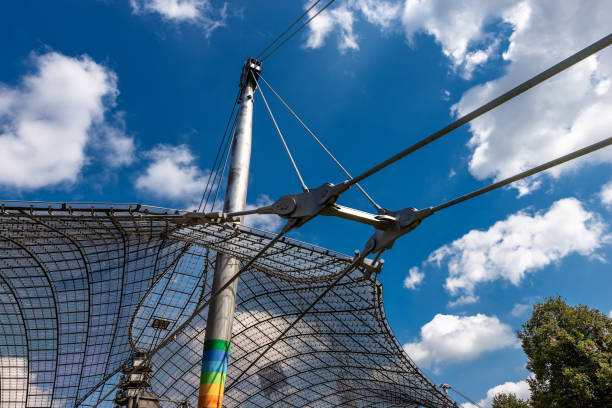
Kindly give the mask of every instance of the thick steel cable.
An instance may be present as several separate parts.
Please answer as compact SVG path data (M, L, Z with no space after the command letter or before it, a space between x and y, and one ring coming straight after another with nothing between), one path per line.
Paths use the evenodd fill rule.
M259 61L263 62L264 61L273 54L288 41L306 26L315 18L332 4L336 0L331 0L319 10L302 25L278 45L267 54Z
M335 287L338 283L358 266L365 259L369 252L364 251L361 255L357 257L338 276L306 309L302 311L300 315L268 345L249 365L246 369L242 371L239 375L225 390L227 392L232 389L247 372L266 354L300 321L304 318L313 307Z
M264 102L266 108L269 114L277 132L281 140L287 154L290 160L296 174L302 187L303 191L307 192L309 190L304 181L297 166L296 162L295 162L288 146L280 130L272 112L262 91L261 87L257 87L257 91L258 90Z
M349 179L353 179L351 175L334 156L313 132L309 128L293 110L260 74L259 77L269 89L270 89L283 105L290 113L319 145L328 155L334 162L344 173ZM378 205L370 195L363 189L361 185L357 183L356 186L362 193L372 204L376 209L378 211L382 210L382 207Z
M474 405L478 408L482 408L479 404L474 401L458 390L452 386L447 384L443 384L446 388L446 386L454 391L459 395L469 402Z
M303 13L284 31L278 36L277 36L275 40L268 44L256 57L257 60L261 55L262 55L270 48L280 39L296 24L300 21L322 0L317 0Z
M541 165L513 176L492 184L486 187L477 190L439 205L433 208L434 213L441 210L468 200L504 186L519 180L540 172L590 153L608 146L612 144L612 137L611 137L575 151L566 155L550 161Z
M98 399L98 401L96 403L92 408L96 408L102 403L109 397L111 393L117 389L120 384L118 383L119 384L115 384L113 388L101 399ZM102 390L101 391L102 393Z
M435 212L467 200L534 174L600 149L612 144L612 137L609 138L546 163L537 167L491 185L433 208L434 213ZM321 294L274 340L252 361L246 369L242 371L238 377L227 387L226 392L235 386L244 375L268 352L328 293L370 253L364 252L351 263ZM380 256L380 252L376 257Z
M256 260L263 256L265 252L275 244L288 232L293 228L293 223L288 222L280 233L279 233L253 257L216 292L203 304L194 311L189 318L170 334L158 345L147 354L147 361L149 361L157 352L168 344L186 328L189 323L198 315L222 292L226 289L247 270L251 267Z
M612 44L612 33L608 35L537 75L526 81L500 96L460 118L450 124L388 159L375 166L348 182L349 186L357 183L372 175L421 148L487 112L521 94L557 74Z
M215 171L214 170L215 166L217 165L217 161L223 145L226 138L227 132L232 121L236 107L237 103L236 103L239 96L242 91L240 88L234 101L232 109L226 125L225 130L217 151L213 165L211 170ZM208 179L200 202L198 207L198 211L200 211L205 198L206 193L209 187L212 174L212 172Z
M214 198L212 202L210 211L214 211L214 206L215 206L224 176L231 150L235 137L236 133L237 121L235 121L231 132L232 135L227 145L225 154L225 158L222 171L218 182L217 187Z

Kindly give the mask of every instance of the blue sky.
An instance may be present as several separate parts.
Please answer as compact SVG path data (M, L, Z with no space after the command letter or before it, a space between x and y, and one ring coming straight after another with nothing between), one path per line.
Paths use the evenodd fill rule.
M0 47L4 53L0 69L0 189L5 199L68 201L135 202L188 209L198 202L235 96L242 63L263 48L307 7L305 2L175 0L25 1L0 3ZM526 360L512 333L530 315L528 306L549 296L562 295L572 304L582 303L612 314L611 283L612 149L608 148L574 163L438 213L384 254L385 266L381 275L387 316L398 339L435 382L447 382L487 406L495 390L511 390L525 396ZM534 1L429 1L339 0L263 64L263 74L351 173L359 173L608 33L612 4L603 0L582 8L577 2ZM366 180L362 185L385 209L432 206L609 136L612 119L612 51L606 50ZM254 137L248 202L258 206L301 189L260 99L255 98ZM267 91L268 99L308 186L345 180L342 174ZM364 247L372 228L322 216L293 233L294 237L348 253ZM371 211L371 205L355 190L342 196L341 204ZM260 217L249 222L268 229L279 229L279 220Z

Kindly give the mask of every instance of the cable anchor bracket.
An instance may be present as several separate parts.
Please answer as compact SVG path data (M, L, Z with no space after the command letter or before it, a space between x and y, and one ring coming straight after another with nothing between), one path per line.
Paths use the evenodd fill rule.
M257 213L262 214L275 214L290 221L293 228L298 228L311 219L322 213L326 209L334 204L340 195L349 188L346 182L338 184L326 183L321 186L302 193L285 195L269 206L263 207L258 209Z
M377 227L375 232L365 244L364 252L375 253L381 253L386 250L391 249L397 239L415 229L423 220L434 213L433 206L419 210L413 207L409 207L398 211L384 210L384 215L388 216L387 221L382 227Z

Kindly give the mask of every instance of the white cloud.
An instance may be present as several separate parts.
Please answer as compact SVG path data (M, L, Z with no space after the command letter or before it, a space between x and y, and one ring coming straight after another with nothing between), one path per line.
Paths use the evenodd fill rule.
M509 394L514 394L518 399L527 400L531 397L529 386L526 380L517 382L508 382L494 387L488 390L486 398L479 401L478 405L483 408L491 408L495 396L502 393ZM462 405L463 408L476 408L475 404L467 403Z
M473 150L469 165L470 172L478 179L492 178L498 180L535 166L608 137L612 121L612 94L609 83L612 73L612 52L605 50L470 123L471 138L469 145ZM500 19L512 27L508 48L501 55L508 65L503 77L469 89L452 109L454 114L461 116L508 90L542 70L549 67L609 33L609 22L612 18L612 3L604 0L593 1L587 9L574 2L538 1L528 0L517 4L502 1L485 3L492 17ZM552 169L546 174L556 178L587 163L612 162L612 149L605 149L579 160ZM526 194L539 187L542 176L537 176L513 185L521 194ZM476 41L487 34L478 26L475 32L463 34L463 41ZM450 36L456 33L440 24L443 35ZM482 12L480 6L469 9L469 14ZM443 49L455 43L457 37L448 44L442 40ZM464 53L458 52L461 62L465 59ZM447 11L435 10L434 15L439 12L446 15ZM453 6L466 2L455 2Z
M267 231L274 232L278 231L286 222L279 216L272 214L254 214L245 216L244 224ZM255 205L251 204L246 204L246 210L249 210L269 205L273 203L273 202L268 195L263 194L257 198Z
M480 314L468 316L445 315L439 314L421 328L420 340L410 343L406 343L403 347L406 352L417 364L427 368L432 366L450 362L460 362L474 359L483 353L517 345L517 341L510 326L500 322L497 317Z
M518 317L522 316L531 309L531 305L530 304L526 304L516 303L511 311L511 314L516 317Z
M409 269L409 274L404 280L403 284L405 288L410 289L416 289L417 286L421 284L426 274L420 271L418 267L413 267Z
M359 47L357 43L357 38L353 31L354 14L346 5L342 5L331 10L325 10L320 14L308 25L309 31L309 35L305 47L314 49L322 47L328 34L337 26L340 32L340 37L338 45L339 50L343 52L349 49L357 50ZM309 18L316 14L317 7L308 13Z
M200 25L205 31L207 36L211 34L215 29L225 26L225 22L227 15L227 3L220 9L215 9L209 0L130 0L130 4L134 13L138 14L143 13L156 13L166 20L177 22L187 22Z
M599 195L602 203L603 204L607 206L612 206L612 181L610 181L602 187L602 188Z
M150 160L144 172L137 177L134 184L137 189L144 193L148 193L157 198L181 205L188 210L197 209L199 201L210 176L209 170L201 170L197 163L196 158L187 145L182 144L177 146L160 144L143 155ZM268 231L276 231L284 224L283 219L275 215L264 215L257 214L245 216L245 224ZM258 197L254 205L247 203L246 210L269 205L273 202L267 195L263 194ZM214 208L207 211L222 211L223 195L222 189ZM216 183L208 188L216 189L218 184ZM224 179L221 183L225 185Z
M485 231L473 230L453 242L442 247L430 254L426 263L447 264L449 274L444 287L454 296L461 295L458 302L469 303L477 300L473 293L477 284L499 280L505 280L517 286L528 272L537 271L574 253L585 256L594 255L596 250L609 240L610 236L605 234L606 226L596 214L586 211L578 200L569 197L556 202L545 212L539 212L532 215L525 211L521 211L495 224Z
M608 317L612 318L612 310L611 310L608 315Z
M382 29L389 29L399 17L401 8L401 4L398 2L379 0L349 0L334 8L327 9L317 16L308 26L309 32L305 47L314 49L322 47L325 43L326 38L337 28L339 32L338 49L342 52L349 50L358 50L359 46L357 42L358 37L354 32L353 26L359 15L361 15L370 23L377 25ZM308 13L310 18L321 8L315 8ZM307 8L312 4L312 0L305 4Z
M173 146L160 144L144 155L151 160L144 173L135 180L135 187L141 191L149 193L158 198L162 198L186 205L192 205L198 201L206 185L210 173L201 171L197 164L194 156L186 145Z
M113 144L124 151L132 140L104 121L104 114L113 107L118 93L116 74L86 56L73 58L54 52L31 57L37 69L35 73L23 77L20 85L13 88L0 84L0 184L20 189L33 189L48 186L74 183L88 160L85 150L94 133L103 127L109 131L107 135L98 135L96 142ZM124 154L120 164L125 164L128 160Z
M378 25L382 28L389 28L395 20L400 16L401 4L398 2L375 0L353 0L349 2L351 8L355 10L359 10L366 18L368 22Z
M455 69L460 69L467 78L475 68L488 60L490 56L498 47L492 32L485 32L485 26L495 20L496 13L516 3L512 0L485 1L477 0L467 0L452 2L441 0L406 0L404 4L402 23L408 39L412 42L416 33L423 32L433 36L441 46L443 52L451 61Z

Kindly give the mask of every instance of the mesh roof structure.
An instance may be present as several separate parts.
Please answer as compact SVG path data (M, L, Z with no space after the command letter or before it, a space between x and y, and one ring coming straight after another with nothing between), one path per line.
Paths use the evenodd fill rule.
M106 395L123 364L129 360L133 350L148 352L173 333L172 341L152 356L153 376L150 390L162 398L196 403L207 309L196 315L180 333L172 332L195 312L196 306L210 297L216 252L231 254L245 263L274 238L273 234L235 224L204 221L183 212L133 205L42 205L33 202L0 206L0 405L5 408L94 406ZM235 383L241 373L329 284L353 259L347 256L288 238L280 239L240 277L224 405L228 407L417 407L449 407L457 405L433 384L406 355L392 333L383 310L382 287L369 265L363 265L344 278L316 307ZM167 328L152 328L155 318L169 323ZM162 402L162 406L177 406L171 402Z

